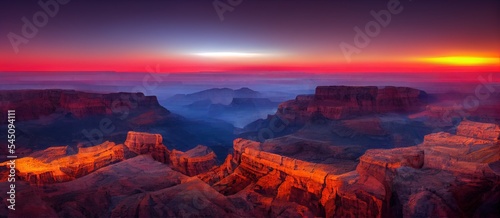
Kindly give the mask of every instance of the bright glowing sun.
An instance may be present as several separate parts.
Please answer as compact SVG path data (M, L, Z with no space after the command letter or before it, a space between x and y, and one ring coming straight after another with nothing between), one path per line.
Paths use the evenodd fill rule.
M464 56L446 56L444 57L436 57L420 58L420 61L431 63L447 65L473 66L489 65L496 64L500 64L499 57L486 57Z

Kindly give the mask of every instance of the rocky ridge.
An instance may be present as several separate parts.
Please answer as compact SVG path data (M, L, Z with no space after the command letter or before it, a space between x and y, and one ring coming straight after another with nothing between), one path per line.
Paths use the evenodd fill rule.
M172 168L186 175L190 176L194 176L208 171L215 166L217 161L215 153L207 147L202 145L198 145L198 146L186 152L178 151L174 149L170 154L170 160Z
M320 115L329 119L335 120L364 115L395 112L393 113L406 113L420 111L424 105L427 94L423 91L405 87L386 87L382 88L374 87L323 86L317 87L314 95L304 96L299 96L294 100L285 102L279 105L277 115L286 119L302 121L310 118L316 115Z
M498 125L464 120L458 125L455 134L442 132L426 135L423 143L416 146L390 149L372 149L365 152L353 146L336 146L320 141L307 140L291 136L284 137L262 143L244 139L235 139L232 152L221 166L215 167L215 156L211 150L203 146L184 152L167 150L160 134L129 132L124 145L107 142L95 147L79 148L77 152L66 146L52 148L19 160L19 175L21 179L36 185L53 185L45 198L54 204L63 199L67 204L44 212L61 216L79 216L105 214L113 217L134 216L212 216L222 215L230 217L255 216L278 217L427 217L432 216L455 217L479 217L500 215L495 209L500 203L500 134ZM129 181L147 180L154 177L154 181L133 184ZM114 197L124 193L128 196L113 202ZM94 187L92 195L86 194L89 184ZM79 197L73 197L64 190L71 190ZM138 175L139 180L132 179L128 174ZM81 208L74 205L86 205Z
M106 142L102 144L90 147L79 147L76 153L68 146L52 147L42 151L36 152L27 157L21 158L16 160L16 174L22 180L35 185L41 185L71 181L91 173L106 166L120 162L138 155L150 155L154 160L171 166L171 168L190 176L205 172L215 166L216 162L216 155L206 147L201 145L192 150L185 152L176 151L170 152L162 142L162 136L158 134L154 134L135 132L129 132L126 140L124 144L116 144L113 142ZM8 173L8 162L4 162L0 164L2 168L1 177L6 180Z
M78 153L71 155L67 155L67 147L51 148L47 149L41 152L37 152L34 156L25 157L16 160L16 175L23 180L35 185L39 185L62 182L70 181L88 174L98 169L108 165L122 161L126 158L126 148L122 145L118 145L112 142L107 142L90 148L79 148ZM0 166L8 167L8 162L3 162ZM53 152L57 150L62 152ZM3 171L4 177L6 172Z
M146 96L142 93L116 93L106 94L90 93L68 90L16 90L14 91L0 91L0 109L4 111L11 110L16 110L16 120L20 121L35 120L56 113L70 114L77 118L82 118L94 115L110 115L114 113L121 113L122 107L131 108L135 111L137 111L161 108L155 96ZM1 122L4 123L6 119L2 113Z
M228 157L223 165L198 177L209 184L224 195L232 195L238 193L246 193L258 199L268 198L282 200L304 206L311 215L331 217L414 217L438 215L453 217L475 216L491 212L482 205L488 203L498 204L498 192L500 181L500 148L497 125L464 121L457 127L457 134L437 133L428 135L421 145L403 148L368 150L359 160L356 170L349 169L345 164L337 163L325 164L309 162L266 152L261 143L243 139L236 139L234 145L234 153ZM491 194L485 190L496 190ZM472 197L474 201L468 201L467 197ZM273 208L271 202L266 207Z

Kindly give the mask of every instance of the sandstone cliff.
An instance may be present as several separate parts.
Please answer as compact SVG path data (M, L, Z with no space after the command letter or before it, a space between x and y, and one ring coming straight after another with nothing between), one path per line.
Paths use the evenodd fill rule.
M464 121L460 123L460 124L457 128L457 135L462 136L486 140L490 140L495 141L500 140L500 129L498 125L487 123L481 123L469 121Z
M236 139L234 142L234 154L228 157L223 165L207 173L197 176L201 179L212 185L213 188L226 195L232 195L238 193L254 197L257 204L262 204L261 206L268 209L274 208L274 212L284 210L291 205L297 205L312 215L321 216L325 216L323 202L328 199L323 197L331 194L331 189L325 188L331 186L324 183L330 178L335 181L342 174L354 170L356 162L350 159L339 159L334 163L326 164L309 162L294 158L276 154L266 151L268 148L272 150L272 146L262 145L260 143L243 139ZM257 199L274 199L277 201L265 202L261 202ZM344 152L339 148L339 153ZM273 204L278 202L282 203L275 205Z
M127 138L124 144L131 151L139 155L144 154L150 154L154 159L158 161L167 164L171 162L169 158L170 152L165 146L162 142L163 140L161 134L154 134L135 132L130 131L127 135Z
M186 152L178 151L174 149L170 155L170 159L172 168L186 175L190 176L194 176L206 172L215 166L217 161L215 153L205 146L199 145L198 146Z
M290 120L302 120L307 119L316 115L320 115L333 120L342 119L356 116L380 113L388 113L392 112L405 113L420 111L424 105L427 94L425 92L415 89L403 87L387 87L383 88L373 87L359 87L337 86L320 86L316 88L315 96L299 96L294 100L285 102L279 105L277 114Z
M356 146L338 146L318 140L308 140L294 136L283 137L261 143L244 139L236 139L233 144L234 152L228 156L222 165L215 167L215 155L207 148L201 145L187 152L169 151L163 144L161 135L136 132L130 132L123 146L108 142L95 147L79 148L77 152L65 146L52 148L18 160L18 175L24 180L36 185L43 184L49 188L35 189L19 181L19 186L28 191L20 190L20 196L28 196L36 191L44 194L30 202L19 203L21 208L35 208L35 204L41 205L43 214L74 217L103 215L112 217L135 216L167 216L284 217L477 217L500 216L497 209L500 204L500 147L498 125L464 121L457 126L456 134L441 132L427 135L420 145L402 148L364 150ZM22 210L29 214L30 210Z
M110 115L114 113L120 113L121 107L126 107L130 113L137 111L155 109L161 108L155 96L145 96L141 93L123 93L101 94L67 90L18 90L14 91L0 91L0 108L2 111L11 110L16 110L16 120L20 121L33 120L56 113L61 113L70 114L78 118L82 118L94 115ZM0 123L3 123L7 120L3 112Z
M78 153L71 155L67 155L66 147L61 147L56 149L50 148L42 152L37 152L32 156L21 158L16 160L16 169L18 177L27 182L38 185L70 181L88 174L98 169L108 165L122 161L126 158L126 148L122 145L117 145L112 142L107 142L90 148L79 148ZM0 166L7 167L7 162L3 162ZM61 151L61 153L53 151Z
M124 144L133 152L139 155L142 154L151 154L154 159L160 162L171 165L172 169L176 170L185 174L185 175L192 176L205 172L215 166L216 162L216 157L215 153L205 146L200 145L186 152L179 151L177 150L169 151L162 142L162 136L158 134L154 134L134 132L129 132L126 140Z
M16 160L16 164L17 176L21 179L35 185L42 185L70 181L89 174L92 172L104 167L139 155L150 155L154 160L171 166L171 168L191 177L207 171L214 167L216 163L216 154L205 146L200 145L193 149L185 152L175 150L171 152L162 144L162 135L137 132L129 132L126 141L122 144L116 144L112 142L106 142L102 144L90 147L79 147L76 152L68 146L53 147L33 153L27 157L21 158ZM0 178L5 180L8 175L8 161L0 164Z
M457 135L446 133L438 133L427 135L424 142L417 146L405 148L386 150L369 150L361 159L356 171L360 179L355 183L362 188L355 188L355 191L362 191L373 184L370 179L378 182L384 191L381 196L382 204L378 210L382 217L388 216L421 217L437 216L450 217L481 217L481 214L490 213L483 205L498 201L493 200L498 194L498 188L500 184L500 170L497 166L500 160L500 145L498 139L492 140L485 140L484 138L493 139L498 126L491 124L486 124L464 121L458 127ZM338 205L335 205L335 211L339 209ZM353 192L353 185L349 190ZM494 190L490 193L486 190Z
M427 217L431 216L462 217L479 216L493 212L491 204L499 204L498 200L500 183L500 145L498 139L497 125L464 121L458 126L456 135L445 133L437 133L426 136L424 142L417 146L385 150L381 149L369 150L361 157L355 170L348 157L355 158L355 156L343 154L346 150L334 149L337 153L336 160L327 164L307 161L294 158L304 157L298 154L306 150L298 150L292 146L289 152L281 146L272 146L244 139L234 140L234 153L228 157L223 165L204 174L197 176L224 195L248 195L250 200L271 212L282 210L291 204L296 204L306 208L305 211L316 216L337 217ZM278 206L265 199L281 200L289 203L282 203ZM303 149L308 148L307 143L303 143ZM321 149L321 154L329 151Z

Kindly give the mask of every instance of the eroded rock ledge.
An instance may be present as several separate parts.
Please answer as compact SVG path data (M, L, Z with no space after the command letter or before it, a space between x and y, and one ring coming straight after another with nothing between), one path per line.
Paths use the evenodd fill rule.
M94 115L110 115L121 106L129 107L132 102L138 106L131 113L135 111L158 109L162 109L155 96L146 96L142 93L117 93L107 94L89 93L71 90L60 90L54 89L52 90L9 90L0 92L0 108L2 111L11 110L16 110L16 120L21 121L34 120L58 112L69 113L78 118L82 118ZM5 123L6 119L6 115L2 114L0 116L1 119L0 123Z
M80 147L76 153L69 146L53 147L49 148L43 151L35 152L30 156L22 158L16 160L16 168L18 177L23 180L35 185L40 185L70 181L88 174L106 166L140 155L151 155L154 160L170 165L171 168L187 175L192 176L206 172L215 166L216 162L216 157L215 153L204 146L200 145L194 149L186 152L174 151L169 151L162 142L162 136L158 134L154 134L135 132L129 132L126 140L124 144L116 144L113 142L105 142L102 144L90 147ZM1 168L0 177L6 180L8 173L8 161L0 164Z
M184 174L190 176L194 176L208 171L216 165L216 154L206 146L200 145L186 152L179 151L177 150L169 151L162 142L162 136L158 134L154 134L133 132L129 132L126 139L125 144L131 151L139 155L142 154L151 154L154 159L165 164L169 164L171 168Z
M390 87L380 88L372 86L362 87L336 86L318 86L314 95L304 96L299 96L294 100L285 102L279 105L277 115L290 120L306 120L316 115L321 115L327 118L335 120L340 119L363 115L394 112L399 112L403 113L420 111L425 104L427 94L423 91L405 87Z
M126 147L122 145L118 145L112 142L107 142L90 148L79 148L78 153L71 155L66 155L67 147L49 148L41 152L37 152L35 156L21 158L16 160L16 164L17 176L23 180L38 185L70 181L90 173L98 169L111 164L119 162L126 159ZM7 162L0 164L5 167Z
M170 160L172 168L186 175L190 176L194 176L208 171L216 165L216 155L212 150L207 147L202 145L198 145L198 146L186 152L178 151L174 149L170 154Z
M215 155L203 145L186 152L165 149L160 135L134 132L130 132L125 143L118 145L110 141L94 147L83 148L73 151L68 147L56 147L35 153L29 157L19 159L18 176L33 184L44 184L73 180L103 167L137 155L151 155L155 160L168 164L171 168L189 175L199 175L190 178L193 183L178 180L180 173L172 179L173 184L186 184L148 194L141 194L140 202L133 195L112 213L116 215L135 214L139 210L146 215L161 202L166 202L177 196L184 197L195 192L210 193L202 195L217 197L205 200L229 208L238 208L243 215L263 210L265 216L338 217L471 217L500 216L496 209L500 203L500 149L498 125L463 121L457 128L456 134L441 132L427 135L423 143L416 146L392 149L371 149L360 156L350 147L335 146L322 142L290 137L263 143L237 138L233 144L234 152L228 156L223 164L214 168ZM322 155L320 159L331 157L328 161L319 161L315 158L306 158L316 154ZM213 214L208 208L204 213L194 214L199 216ZM109 206L103 205L101 211L108 211ZM139 206L129 207L127 201ZM155 169L162 169L158 162ZM179 205L175 200L172 205ZM140 170L147 171L147 167Z
M224 195L246 195L258 205L274 210L284 210L286 204L276 203L281 200L304 206L313 216L340 217L415 217L438 215L448 217L468 217L491 213L483 204L499 204L500 164L500 151L497 125L464 121L457 127L457 134L437 133L426 136L424 142L417 146L385 150L381 149L368 150L360 159L354 171L341 162L327 164L313 163L267 152L261 143L238 138L234 142L234 153L228 157L223 165L206 173L197 176ZM275 199L272 201L262 201L262 199Z

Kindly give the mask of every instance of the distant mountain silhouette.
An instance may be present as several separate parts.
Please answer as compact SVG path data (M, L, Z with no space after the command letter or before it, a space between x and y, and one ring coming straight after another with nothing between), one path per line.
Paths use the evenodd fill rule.
M230 104L233 100L233 98L258 98L262 97L262 94L258 92L248 88L244 87L236 90L228 88L215 88L202 91L190 94L178 94L171 97L167 99L167 103L175 105L187 105L192 104L196 102L206 100L210 100L211 103L216 104L221 104L226 105Z

